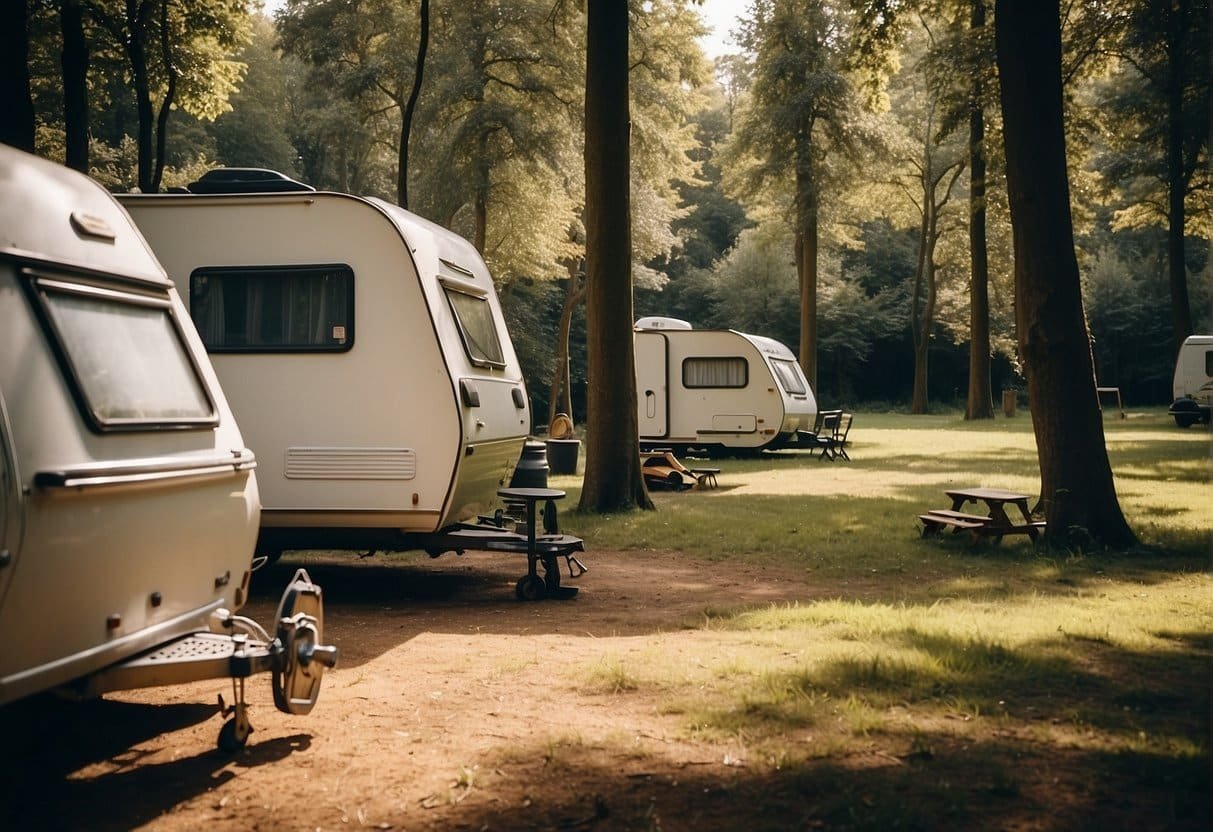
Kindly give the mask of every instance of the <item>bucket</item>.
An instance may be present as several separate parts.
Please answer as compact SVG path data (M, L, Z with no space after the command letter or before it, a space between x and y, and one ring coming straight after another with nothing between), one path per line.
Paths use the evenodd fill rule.
M552 474L576 474L580 443L580 439L547 439L546 444L547 459Z

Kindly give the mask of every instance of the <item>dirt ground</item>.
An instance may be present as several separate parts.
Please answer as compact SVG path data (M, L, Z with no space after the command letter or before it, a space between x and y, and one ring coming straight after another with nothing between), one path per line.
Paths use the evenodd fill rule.
M671 649L705 610L821 597L825 590L793 570L704 563L675 553L618 553L592 552L575 600L528 603L514 600L514 582L524 569L520 560L485 552L398 563L346 554L305 564L325 593L325 639L341 649L340 665L326 675L318 704L309 716L282 715L273 705L268 674L247 683L254 732L246 748L232 756L216 750L218 693L230 698L230 684L218 681L122 693L84 704L37 697L0 711L4 752L0 770L0 829L309 830L358 829L406 830L557 829L713 830L882 828L880 818L854 811L912 789L921 760L879 753L828 762L813 772L785 773L728 742L689 739L681 717L663 714L649 693L584 691L579 669L635 649ZM1081 773L1069 771L1063 754L1007 797L990 790L988 818L959 817L953 828L1084 829L1098 818L1066 814L1067 792L1083 793ZM296 563L287 558L259 579L245 613L267 624ZM1116 801L1116 784L1103 784L1111 827L1140 828ZM951 776L965 780L966 750L957 747ZM848 592L863 598L865 587L852 584ZM947 818L943 806L928 816Z

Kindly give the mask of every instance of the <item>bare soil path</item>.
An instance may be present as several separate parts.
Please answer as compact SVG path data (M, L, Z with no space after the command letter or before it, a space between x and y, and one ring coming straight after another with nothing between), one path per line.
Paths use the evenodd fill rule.
M959 730L940 733L928 754L874 740L839 755L824 752L809 765L782 770L777 760L748 759L744 740L695 735L650 686L625 684L635 662L710 663L724 634L699 628L705 611L839 597L871 601L891 591L887 576L852 575L823 585L812 574L787 568L704 562L674 552L592 552L575 600L528 603L514 600L514 583L524 569L522 559L486 553L402 561L335 555L304 564L325 593L325 639L341 648L340 666L326 674L318 705L309 716L282 715L273 706L268 674L248 680L254 732L247 747L232 756L216 750L218 694L231 698L230 684L220 681L128 692L81 704L40 697L0 709L0 830L159 830L166 832L269 830L686 830L690 831L927 828L1026 830L1123 829L1189 829L1209 812L1180 808L1164 778L1126 766L1093 782L1084 752L1060 743L1047 752L1034 740L1044 727L993 722L983 735ZM244 613L267 625L297 563L288 558L260 577ZM814 752L812 738L787 738Z
M663 634L678 633L708 610L812 597L812 588L790 570L702 563L675 553L594 553L581 588L575 600L528 603L515 600L513 588L524 562L484 552L402 564L342 555L305 564L325 595L325 639L341 648L340 666L326 674L318 706L306 717L283 715L273 707L268 675L252 677L246 690L255 731L246 749L231 757L216 750L218 694L231 699L229 684L219 681L109 695L102 701L75 704L42 697L0 711L5 750L0 776L4 795L0 829L308 830L327 829L735 828L746 819L713 805L746 770L733 749L684 740L677 717L660 715L648 695L581 694L578 675L602 656L621 656ZM298 564L286 559L258 581L246 614L268 625L280 591Z

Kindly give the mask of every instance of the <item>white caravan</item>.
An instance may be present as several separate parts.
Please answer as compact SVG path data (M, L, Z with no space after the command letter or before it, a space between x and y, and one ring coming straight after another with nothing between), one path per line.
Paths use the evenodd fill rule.
M190 186L191 193L119 196L183 296L252 450L257 454L262 507L259 551L272 557L286 549L315 548L389 550L425 548L430 535L494 510L498 488L508 484L532 422L523 379L488 269L473 246L459 236L383 200L315 190L273 172L219 168Z
M640 441L643 448L664 447L678 451L699 450L711 453L753 452L796 445L801 434L813 430L817 409L814 394L791 350L774 339L727 330L695 330L685 321L663 317L649 317L638 320L635 327L635 360Z
M1209 424L1213 406L1213 335L1193 335L1185 339L1177 356L1173 379L1173 402L1169 411L1178 426L1188 427L1199 422Z
M322 614L319 591L300 570L280 605L276 639L252 621L234 614L246 601L259 511L254 455L246 446L180 298L128 216L99 184L59 165L0 145L0 644L0 705L56 687L83 696L123 689L231 676L237 697L219 737L222 748L242 747L249 733L242 680L256 671L272 671L279 708L305 714L315 702L323 669L335 660L335 649L321 646Z

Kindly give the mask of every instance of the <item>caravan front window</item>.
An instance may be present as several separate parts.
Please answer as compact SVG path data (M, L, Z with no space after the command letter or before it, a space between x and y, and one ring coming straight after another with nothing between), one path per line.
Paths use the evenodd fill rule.
M748 383L748 363L744 357L692 357L684 360L682 367L683 386L687 388L745 388Z
M167 297L157 297L48 277L37 279L33 285L65 371L72 384L73 392L92 428L100 430L216 425L216 410L189 352Z
M316 265L312 266L233 267L206 267L195 270L190 277L190 313L209 352L343 352L352 348L354 335L354 273L347 265Z
M445 292L459 329L467 355L475 366L503 368L505 365L503 350L487 296L470 294L450 285L444 285Z
M791 395L804 395L807 391L804 379L795 362L783 359L772 359L771 364L776 376L784 390Z

